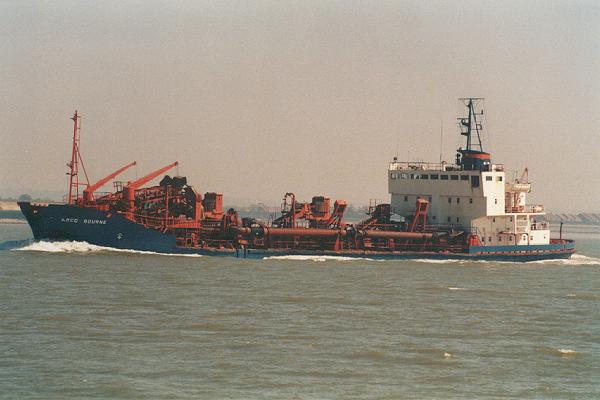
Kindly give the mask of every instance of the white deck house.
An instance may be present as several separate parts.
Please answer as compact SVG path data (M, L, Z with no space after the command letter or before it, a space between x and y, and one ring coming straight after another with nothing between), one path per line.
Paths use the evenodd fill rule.
M416 198L428 199L430 203L428 219L431 225L448 225L470 229L480 237L485 245L506 245L549 244L550 235L547 224L543 222L534 223L535 217L545 213L542 205L531 206L526 204L526 195L531 189L530 183L507 182L503 166L491 164L490 171L463 171L457 165L400 162L394 161L389 166L388 178L391 197L391 206L395 214L406 216L415 213Z

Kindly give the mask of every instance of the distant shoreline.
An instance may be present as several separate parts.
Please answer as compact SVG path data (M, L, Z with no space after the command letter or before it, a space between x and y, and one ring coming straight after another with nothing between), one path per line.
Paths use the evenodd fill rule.
M27 221L24 219L4 218L6 219L0 219L0 224L27 224Z
M19 211L20 209L17 203L18 202L6 201L0 201L0 211Z

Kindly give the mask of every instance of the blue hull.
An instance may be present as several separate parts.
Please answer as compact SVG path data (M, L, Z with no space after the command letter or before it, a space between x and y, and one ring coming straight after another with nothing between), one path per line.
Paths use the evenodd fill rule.
M295 255L302 256L336 256L385 260L436 259L479 260L494 260L523 262L552 259L569 258L575 251L573 242L557 244L524 246L472 246L467 253L405 252L382 252L351 250L337 252L333 251L258 249L215 249L187 248L176 246L176 236L142 226L130 221L119 214L88 208L57 204L41 205L22 202L19 205L29 224L36 240L61 240L84 241L95 245L123 249L175 254L197 254L213 256L231 256L241 258L258 258Z
M24 202L19 205L29 224L36 240L61 240L84 241L94 245L124 249L170 253L176 252L176 236L163 233L132 222L119 214L102 211L91 208L83 208L74 206L53 204L47 205L38 205Z

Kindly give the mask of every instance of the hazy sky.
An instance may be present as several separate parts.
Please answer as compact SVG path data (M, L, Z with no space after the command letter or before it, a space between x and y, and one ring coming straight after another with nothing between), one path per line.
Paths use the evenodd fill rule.
M246 199L278 203L284 192L293 191L303 200L317 194L363 203L370 198L388 199L386 169L398 146L401 159L439 160L440 124L444 124L444 158L451 160L460 141L456 125L458 96L485 96L489 133L485 145L495 161L515 170L528 166L534 186L533 199L555 210L600 211L600 3L593 1L467 1L127 1L4 1L0 1L0 73L2 85L0 100L0 192L67 190L66 163L70 156L71 114L77 108L83 116L82 150L89 174L96 180L132 160L138 160L138 176L179 159L181 172L199 191L222 191L226 199Z

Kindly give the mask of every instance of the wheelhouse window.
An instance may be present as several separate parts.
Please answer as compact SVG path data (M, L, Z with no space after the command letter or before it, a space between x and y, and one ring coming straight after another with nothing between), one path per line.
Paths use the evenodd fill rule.
M430 177L432 180L437 180L439 177L439 175L437 174L431 174Z
M441 180L447 180L449 179L448 175L442 175L440 176Z
M486 176L486 181L492 181L493 179L493 177L491 176Z
M462 181L467 181L469 180L469 176L467 175L461 175L460 178Z
M458 176L459 175L450 175L450 179L453 180L457 180L459 179Z
M421 177L421 179L429 179L429 175L427 174L422 174Z

